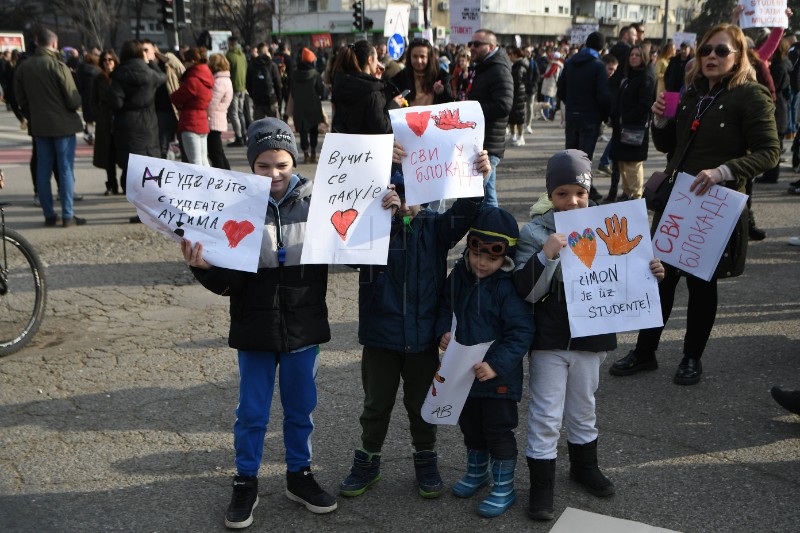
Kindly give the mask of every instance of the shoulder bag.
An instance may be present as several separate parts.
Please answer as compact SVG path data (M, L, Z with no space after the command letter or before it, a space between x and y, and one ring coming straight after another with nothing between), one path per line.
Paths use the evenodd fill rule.
M695 132L691 131L690 136L683 148L679 156L671 159L668 163L667 167L664 172L658 171L654 172L644 184L643 195L648 209L656 212L660 212L664 210L670 197L678 170L694 137Z

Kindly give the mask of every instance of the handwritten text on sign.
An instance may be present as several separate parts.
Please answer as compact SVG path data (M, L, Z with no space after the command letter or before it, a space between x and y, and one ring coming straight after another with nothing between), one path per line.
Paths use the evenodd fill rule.
M484 134L484 118L479 102L453 102L453 103L397 109L389 112L395 137L408 155L402 161L407 203L413 205L449 198L479 197L483 195L483 176L478 170L475 161L483 146Z
M454 315L451 330L451 338L422 407L421 415L424 420L432 424L453 425L457 423L464 404L475 379L474 365L481 363L493 341L471 346L465 346L458 343L455 338L456 320Z
M203 244L203 256L211 265L250 272L257 272L264 223L270 191L271 178L130 154L127 175L127 199L136 206L141 221L177 242L183 238Z
M709 281L714 273L727 243L744 208L747 196L736 191L716 185L701 197L688 190L696 177L681 172L677 177L670 197L653 238L654 254L663 261L699 278Z
M782 28L788 27L788 18L786 14L787 0L745 0L738 3L745 8L740 15L739 24L741 28L758 28L762 27L771 28L777 27Z
M386 264L391 223L391 211L382 207L383 199L387 195L390 176L393 139L391 135L363 135L327 134L320 155L314 183L311 205L301 259L301 264Z
M556 230L567 236L568 244L560 253L571 335L577 337L636 330L663 325L657 281L651 274L649 264L653 257L649 235L647 214L644 199L627 202L555 213Z
M475 32L482 28L481 21L481 4L480 0L450 0L450 42L457 44L466 44L472 37Z

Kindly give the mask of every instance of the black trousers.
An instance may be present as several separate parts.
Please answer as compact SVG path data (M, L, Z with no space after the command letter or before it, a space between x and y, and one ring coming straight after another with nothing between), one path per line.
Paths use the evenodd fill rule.
M230 170L231 168L225 154L221 137L222 132L211 130L207 137L207 145L208 157L210 165L215 168Z
M299 132L300 136L301 144L301 148L304 152L309 149L309 145L312 150L316 149L318 142L318 127L314 126L308 130L303 130Z
M518 426L518 406L516 400L497 398L484 398L468 397L459 418L459 425L464 437L464 443L468 449L479 450L488 450L493 459L504 460L517 459L517 445L513 430Z

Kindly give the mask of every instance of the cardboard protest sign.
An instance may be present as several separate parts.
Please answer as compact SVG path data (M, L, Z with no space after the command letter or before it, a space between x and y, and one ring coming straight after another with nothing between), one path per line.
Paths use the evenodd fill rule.
M456 425L472 385L475 379L474 366L482 361L493 341L471 346L465 346L458 343L455 337L456 325L456 320L454 315L451 330L451 339L441 361L421 410L421 417L430 424L449 425Z
M477 169L475 161L483 147L484 133L484 118L479 102L464 101L430 106L420 106L389 111L395 137L408 155L402 160L407 205L416 205L441 199L483 196L483 176Z
M482 28L481 21L481 4L480 0L450 0L450 42L457 44L467 44L475 32Z
M784 28L788 28L788 18L786 14L787 4L787 0L745 0L737 3L745 8L739 16L739 25L742 29L753 28L773 28L777 27Z
M653 238L653 247L656 256L666 263L706 281L712 278L724 250L746 203L747 195L718 185L712 186L710 190L700 197L688 190L696 177L680 172L677 177L670 197Z
M203 259L216 266L250 272L257 272L264 224L270 192L271 178L131 154L128 163L126 192L128 201L135 205L142 222L180 243L182 238L203 244Z
M392 211L382 208L383 200L388 191L390 177L393 140L391 135L354 135L330 133L326 136L318 162L300 264L386 264L387 260Z
M556 231L567 236L568 244L560 253L560 262L563 275L571 336L578 337L663 326L657 281L651 274L649 264L653 257L649 234L648 218L644 200L631 201L555 213Z
M697 34L688 32L674 32L673 37L673 42L676 48L677 49L682 43L686 43L693 48L696 46L697 40Z

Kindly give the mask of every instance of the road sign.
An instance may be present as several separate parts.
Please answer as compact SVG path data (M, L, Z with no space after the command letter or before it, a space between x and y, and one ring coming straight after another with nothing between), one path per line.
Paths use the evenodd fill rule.
M387 45L389 55L394 59L397 60L403 55L405 48L405 42L403 36L398 33L396 33L389 38Z

